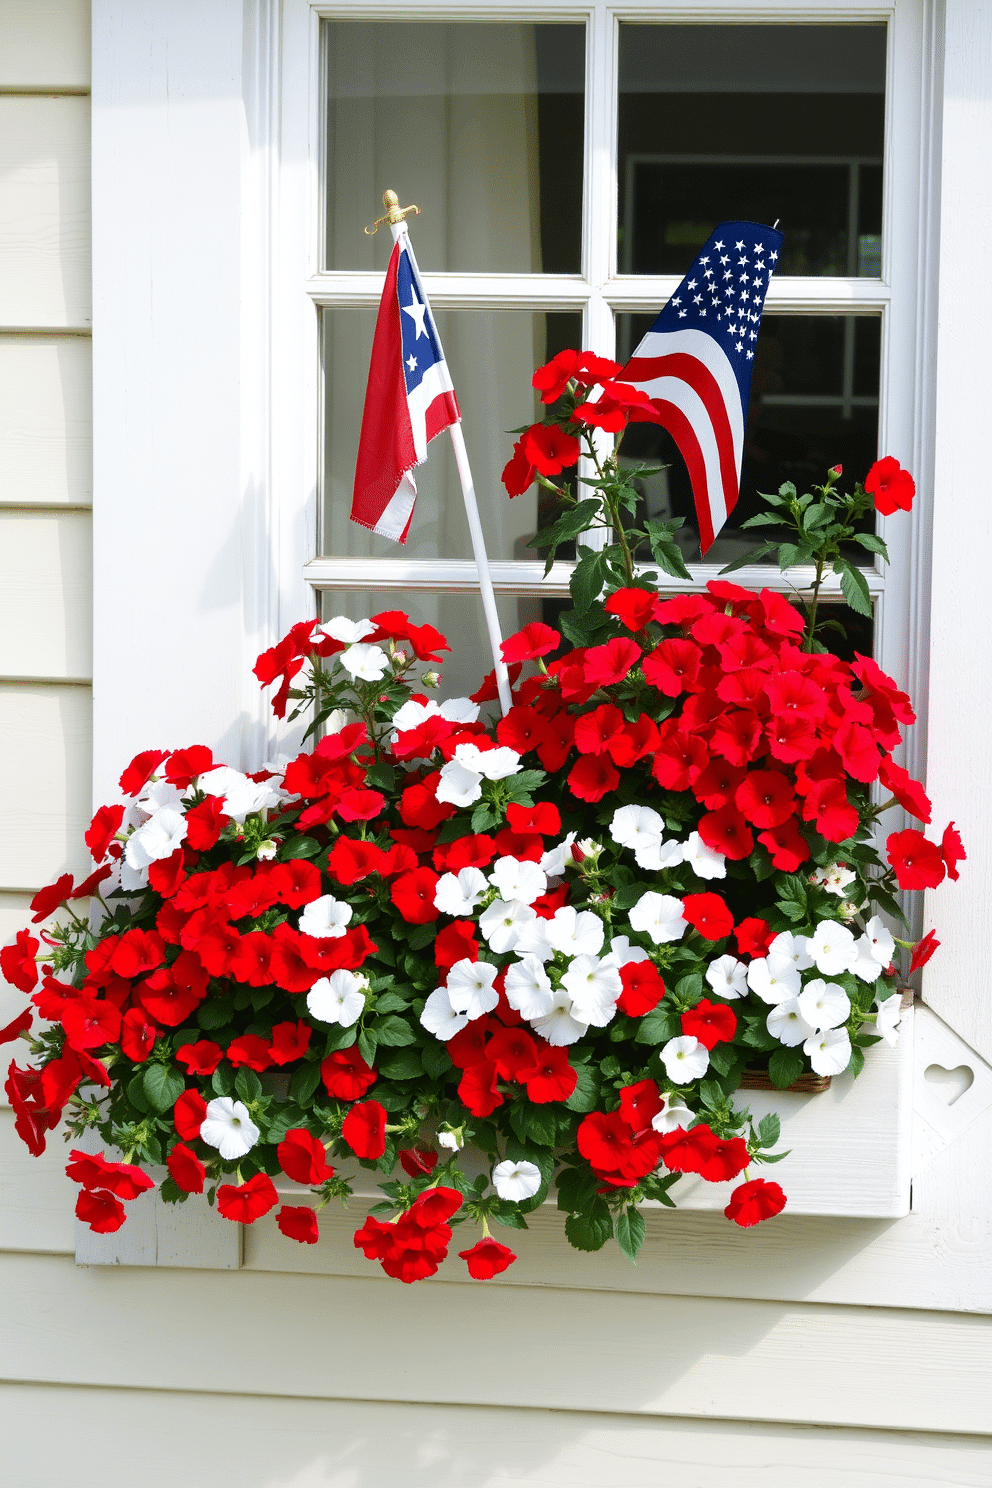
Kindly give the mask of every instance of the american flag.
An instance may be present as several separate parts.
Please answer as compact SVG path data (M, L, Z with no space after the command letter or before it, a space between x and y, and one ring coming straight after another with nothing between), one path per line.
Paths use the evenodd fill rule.
M406 541L417 493L412 470L426 459L428 442L461 417L434 320L422 287L410 239L405 229L396 240L389 262L375 329L356 468L351 520L401 544Z
M747 221L721 222L705 244L680 285L640 343L618 379L644 390L662 413L662 423L673 438L689 470L697 513L702 554L707 552L737 501L754 355L763 305L770 278L780 254L783 237L777 230Z

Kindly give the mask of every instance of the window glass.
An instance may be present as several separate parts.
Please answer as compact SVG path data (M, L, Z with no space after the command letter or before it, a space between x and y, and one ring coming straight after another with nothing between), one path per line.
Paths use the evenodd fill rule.
M435 318L463 417L463 426L490 560L538 559L538 551L526 546L538 527L539 489L537 485L510 501L500 480L501 472L512 453L513 431L535 419L539 405L530 383L534 369L565 347L581 345L581 317L577 314L503 310L493 311L435 311ZM368 364L377 312L376 308L332 308L322 312L325 381L324 552L339 557L379 557L389 559L472 559L473 553L450 438L442 432L428 447L428 460L414 472L419 494L407 544L402 547L349 521ZM551 514L543 503L540 509L541 526Z
M620 32L618 267L623 274L684 273L693 251L718 221L742 218L779 226L785 236L779 274L877 277L880 273L886 28L884 24L855 26L681 26L621 24Z
M380 214L383 189L396 189L402 205L419 204L415 247L423 271L578 273L580 268L585 54L583 25L371 22L325 22L327 70L327 269L384 269L392 243L387 230L367 238L362 227Z

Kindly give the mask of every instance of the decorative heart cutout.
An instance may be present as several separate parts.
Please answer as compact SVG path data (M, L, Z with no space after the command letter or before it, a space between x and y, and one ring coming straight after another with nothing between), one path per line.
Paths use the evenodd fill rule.
M953 1106L970 1088L974 1081L974 1071L963 1064L950 1070L939 1064L933 1064L924 1069L924 1077L935 1089L948 1106Z

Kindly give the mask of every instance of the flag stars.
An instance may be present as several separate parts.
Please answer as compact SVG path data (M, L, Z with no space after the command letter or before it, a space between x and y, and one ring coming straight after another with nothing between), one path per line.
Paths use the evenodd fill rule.
M416 325L416 334L415 339L419 339L421 335L427 334L424 322L427 306L413 298L410 305L401 307L404 313L408 314Z
M697 280L693 279L687 283L687 289L691 290L697 287Z
M755 244L753 250L756 254L760 254L764 252L764 248L762 244Z
M738 265L746 267L749 261L746 257L741 257L738 261Z
M709 264L709 256L702 256L699 261L703 265Z
M739 341L735 343L735 349L739 352L743 350L743 344Z
M749 360L753 359L754 353L750 350L748 350L745 357Z
M687 314L686 310L683 309L678 311L678 318L684 318Z
M743 249L745 245L742 239L735 243L735 248L738 252Z
M671 303L676 306L681 305L682 301L680 296L676 296L672 299Z
M715 249L718 251L724 247L723 241L716 241L714 245Z
M768 255L773 262L777 261L778 255L777 251L773 251Z
M406 364L411 373L416 369L418 364L416 359L412 354L407 358Z
M700 304L702 300L702 296L697 294L693 298L693 304Z

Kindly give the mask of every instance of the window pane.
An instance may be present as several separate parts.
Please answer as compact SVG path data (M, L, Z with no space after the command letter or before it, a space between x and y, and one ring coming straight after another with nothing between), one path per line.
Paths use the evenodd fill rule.
M779 274L879 276L880 270L886 26L651 26L622 23L620 37L618 265L622 273L684 273L694 251L719 221L740 218L779 226L785 236Z
M382 191L395 188L403 206L413 201L423 209L415 230L417 258L425 271L578 273L580 267L584 98L584 27L580 25L326 22L327 70L327 199L326 266L330 269L384 269L392 244L388 230L367 238L362 228L380 214Z
M581 345L581 319L579 314L500 310L435 312L435 318L463 416L463 427L490 559L536 559L541 555L526 546L538 524L538 487L534 487L510 501L499 477L512 452L513 430L534 420L539 406L530 382L535 368L565 347ZM349 519L369 357L377 311L373 309L335 308L322 311L326 405L323 551L334 556L430 559L471 559L473 554L450 438L442 432L429 446L427 461L414 472L419 492L408 541L403 547L362 528ZM547 513L541 505L542 526Z
M792 481L801 493L825 479L827 469L840 462L845 470L840 489L850 489L877 457L880 354L880 321L878 317L773 315L764 313L756 349L746 429L739 501L705 560L720 565L778 536L778 529L766 527L741 533L740 525L765 507L757 493L777 490L783 482ZM632 424L624 437L622 457L667 465L668 469L644 482L648 516L682 516L686 521L679 537L687 561L700 561L697 525L688 472L670 436L655 424ZM655 317L623 315L617 317L619 359L628 358ZM871 559L862 547L852 545L852 561L871 567Z

